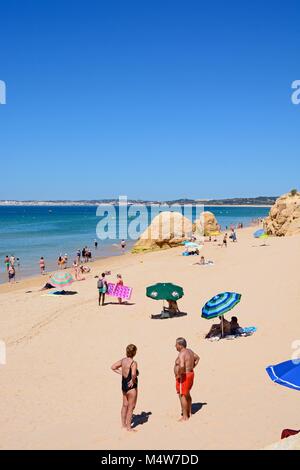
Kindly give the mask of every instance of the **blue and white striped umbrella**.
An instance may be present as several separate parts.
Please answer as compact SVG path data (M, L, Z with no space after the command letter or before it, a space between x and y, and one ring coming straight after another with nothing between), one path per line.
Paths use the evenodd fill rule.
M202 310L202 317L206 319L212 319L223 315L232 309L240 302L241 298L241 294L229 292L226 292L219 294L214 297L205 304Z

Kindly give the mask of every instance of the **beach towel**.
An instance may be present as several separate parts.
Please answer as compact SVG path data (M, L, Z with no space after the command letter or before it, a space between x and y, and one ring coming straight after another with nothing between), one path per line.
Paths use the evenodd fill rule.
M123 285L111 283L108 283L108 288L107 295L118 298L120 298L123 300L130 300L133 288Z
M242 328L242 330L241 335L244 336L249 336L253 334L253 333L257 331L257 328L253 326L249 327Z
M59 291L49 292L46 294L41 295L43 296L66 296L75 295L78 293L75 291L68 291L62 290L64 291Z
M185 312L174 312L174 313L167 311L163 311L159 314L153 315L151 315L151 319L167 319L177 317L187 316L187 313Z

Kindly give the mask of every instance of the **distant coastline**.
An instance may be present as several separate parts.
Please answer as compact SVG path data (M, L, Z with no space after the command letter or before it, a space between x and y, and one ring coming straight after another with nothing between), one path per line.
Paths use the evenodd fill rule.
M164 205L162 204L172 205L176 204L181 205L192 205L201 204L212 207L271 207L276 201L277 197L259 197L255 198L239 198L215 200L185 199L181 199L166 201L136 200L128 200L127 205ZM11 206L90 206L119 205L119 199L100 199L98 200L80 200L76 201L70 200L53 200L45 201L29 200L25 201L13 200L0 200L0 207Z

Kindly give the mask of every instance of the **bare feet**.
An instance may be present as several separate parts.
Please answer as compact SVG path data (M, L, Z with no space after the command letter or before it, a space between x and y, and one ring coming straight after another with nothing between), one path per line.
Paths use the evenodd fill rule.
M132 428L127 428L127 431L130 432L137 432L137 430Z
M189 418L188 417L184 418L186 417L182 417L177 421L180 422L184 422L188 421Z

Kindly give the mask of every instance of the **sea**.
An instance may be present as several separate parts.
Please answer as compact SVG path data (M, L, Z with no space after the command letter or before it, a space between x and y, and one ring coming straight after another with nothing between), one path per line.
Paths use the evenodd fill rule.
M13 255L19 259L16 271L16 279L19 280L39 273L39 259L43 255L46 265L46 272L56 269L58 256L67 254L70 266L76 256L76 251L86 246L91 249L93 259L104 257L121 255L120 238L126 238L126 250L130 249L136 241L126 237L127 229L136 216L129 216L124 209L120 210L118 206L93 206L0 206L0 283L7 282L7 276L4 263L4 257ZM245 226L249 226L258 219L265 218L269 212L269 207L233 207L221 206L215 207L205 206L205 211L211 211L216 217L222 229L241 223ZM107 239L98 239L99 227L103 229L106 221ZM95 246L95 240L99 242L96 250Z

